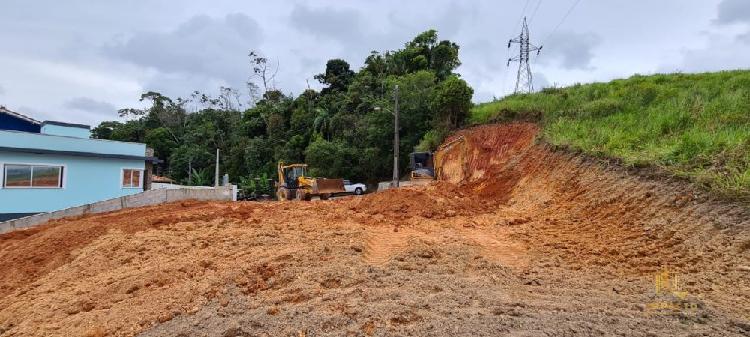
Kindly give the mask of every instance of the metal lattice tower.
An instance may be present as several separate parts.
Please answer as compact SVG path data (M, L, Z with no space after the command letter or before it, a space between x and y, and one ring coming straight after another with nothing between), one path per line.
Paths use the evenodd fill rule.
M514 93L529 93L533 92L533 81L531 69L529 63L529 59L530 53L536 51L537 55L541 52L542 46L538 47L530 43L529 31L525 16L524 16L521 33L519 36L509 40L508 45L509 49L513 43L518 43L520 46L518 56L508 59L507 66L512 62L518 61L519 65Z

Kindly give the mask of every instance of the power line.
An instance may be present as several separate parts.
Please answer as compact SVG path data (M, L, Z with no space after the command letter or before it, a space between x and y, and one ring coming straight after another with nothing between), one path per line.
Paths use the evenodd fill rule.
M513 29L516 29L524 18L524 15L530 1L531 0L526 0L525 4L519 16L519 18L517 22L513 27Z
M544 44L556 31L565 21L572 12L580 2L582 0L575 0L572 5L565 14L560 21L546 37L542 40L542 44ZM533 61L535 64L539 56L539 54L537 54Z
M532 13L531 17L530 18L529 23L533 23L534 18L543 0L539 0L537 3L537 5Z
M506 89L507 78L509 73L509 69L507 66L504 71L504 75L502 77L502 86L501 90L503 95L505 93ZM509 59L510 57L510 48L507 49L507 54L506 59Z
M575 0L575 1L572 5L568 10L561 20L553 29L542 41L545 42L550 36L556 32L556 31L564 22L572 12L581 0Z

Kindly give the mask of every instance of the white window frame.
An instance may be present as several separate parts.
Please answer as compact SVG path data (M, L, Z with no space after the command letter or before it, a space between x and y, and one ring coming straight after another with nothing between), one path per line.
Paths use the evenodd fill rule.
M119 184L122 189L142 189L143 187L145 176L144 178L145 170L146 169L138 168L134 168L124 167L121 169L121 173L119 177ZM127 186L123 185L122 181L124 176L124 171L126 170L136 171L140 171L140 175L139 186ZM131 185L132 183L132 175L131 177Z
M0 165L0 189L66 189L67 165L63 164L45 163L30 163L8 162L2 162ZM59 186L55 187L45 186L5 186L6 184L5 178L7 174L7 166L45 166L60 167L60 182ZM33 183L33 168L32 170L32 185Z

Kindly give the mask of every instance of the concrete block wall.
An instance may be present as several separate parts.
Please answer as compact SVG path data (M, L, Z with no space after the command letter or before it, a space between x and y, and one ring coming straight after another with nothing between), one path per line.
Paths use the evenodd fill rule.
M216 188L192 188L151 190L136 194L102 201L91 204L69 208L53 212L36 214L31 216L0 222L0 234L31 227L42 224L48 221L61 218L108 212L128 208L148 206L177 201L193 199L207 201L236 201L237 190L235 186L230 185Z

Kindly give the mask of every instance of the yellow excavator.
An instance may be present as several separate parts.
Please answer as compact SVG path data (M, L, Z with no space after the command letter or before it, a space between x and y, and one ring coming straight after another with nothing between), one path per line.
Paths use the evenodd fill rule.
M295 199L309 201L312 197L317 196L322 200L326 200L335 193L341 193L345 192L344 183L343 179L337 179L315 178L307 176L307 164L286 164L279 161L277 169L278 173L277 194L278 200L290 200Z
M465 180L467 171L466 164L466 158L468 149L466 140L463 136L459 136L443 144L434 152L415 152L410 154L410 161L411 175L410 180L418 182L422 181L439 180L444 179L443 170L446 163L445 158L448 153L455 150L459 150L458 159L460 163L461 175L461 181Z

